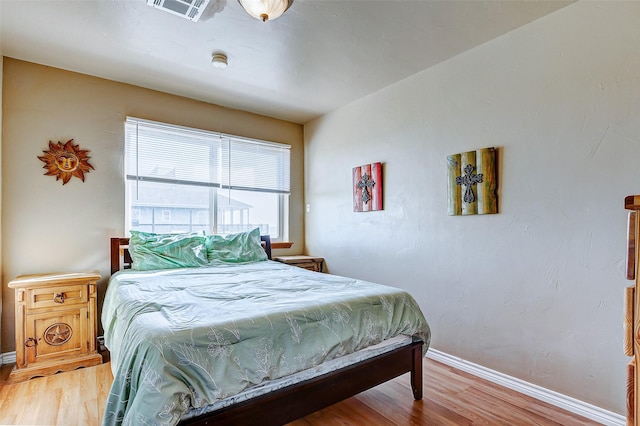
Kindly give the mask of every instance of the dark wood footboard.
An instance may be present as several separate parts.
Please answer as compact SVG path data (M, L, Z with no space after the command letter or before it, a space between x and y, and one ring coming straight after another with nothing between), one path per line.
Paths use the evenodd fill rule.
M304 381L216 411L200 417L186 420L180 423L184 425L246 425L250 424L271 425L281 425L300 418L390 380L407 372L411 372L411 384L414 398L418 400L422 398L422 341L417 341L408 345L318 377Z

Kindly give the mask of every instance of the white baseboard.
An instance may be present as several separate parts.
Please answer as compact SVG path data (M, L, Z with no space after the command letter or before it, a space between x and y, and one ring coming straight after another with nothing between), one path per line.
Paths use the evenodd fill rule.
M532 397L581 416L603 424L607 426L622 426L626 425L626 420L624 416L612 412L576 399L522 380L501 373L434 349L429 348L426 357L479 377L502 386Z
M0 354L0 365L16 363L16 352L14 351L15 352L10 352L2 354Z

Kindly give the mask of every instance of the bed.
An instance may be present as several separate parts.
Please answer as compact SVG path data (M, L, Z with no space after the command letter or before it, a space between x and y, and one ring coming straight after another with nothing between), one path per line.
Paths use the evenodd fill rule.
M269 236L261 236L261 243L267 260L234 264L215 262L198 267L133 271L128 238L111 238L112 274L105 297L102 316L106 345L110 351L114 381L108 398L103 424L249 424L280 425L304 416L410 371L413 398L422 399L422 360L429 343L430 331L422 313L410 294L395 288L306 270L272 261ZM380 320L379 313L393 320Z

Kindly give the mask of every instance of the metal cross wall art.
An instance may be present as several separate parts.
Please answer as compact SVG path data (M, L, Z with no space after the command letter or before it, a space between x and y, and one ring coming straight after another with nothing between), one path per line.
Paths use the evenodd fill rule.
M381 163L378 162L353 168L352 174L353 178L353 198L354 212L373 211L382 210L382 176Z
M478 183L482 183L483 177L482 173L474 175L472 173L475 167L471 164L467 164L464 169L465 174L462 176L456 177L456 185L463 185L466 187L465 192L463 197L463 201L467 203L473 203L476 199L473 190L473 185Z
M369 192L369 188L375 187L375 182L370 179L366 172L364 173L361 179L357 184L358 188L362 190L362 202L366 205L371 199Z
M496 149L491 147L463 153L447 156L448 178L448 215L491 214L498 213L497 194L496 159Z

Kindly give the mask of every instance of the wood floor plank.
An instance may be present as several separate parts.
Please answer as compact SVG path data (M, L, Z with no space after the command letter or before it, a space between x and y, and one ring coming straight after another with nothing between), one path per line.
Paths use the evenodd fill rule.
M409 373L325 409L293 422L289 426L363 425L369 426L408 425L447 426L496 425L589 426L597 423L453 368L430 359L424 359L424 398L416 402L412 396ZM5 384L12 366L1 366L0 371L0 424L6 425L23 424L35 425L94 426L100 425L112 379L110 362L100 365L13 384Z
M407 377L402 376L388 383L384 390L393 401L404 404L410 403L412 414L420 414L417 424L424 424L424 419L428 418L436 424L447 425L458 425L462 426L472 424L471 420L459 413L454 407L445 405L436 397L429 396L432 395L440 395L431 386L434 382L433 378L428 375L424 380L431 380L425 383L424 388L426 391L425 395L421 401L412 401L406 397L410 391L410 383ZM453 391L457 393L458 389ZM446 381L446 378L441 379Z

